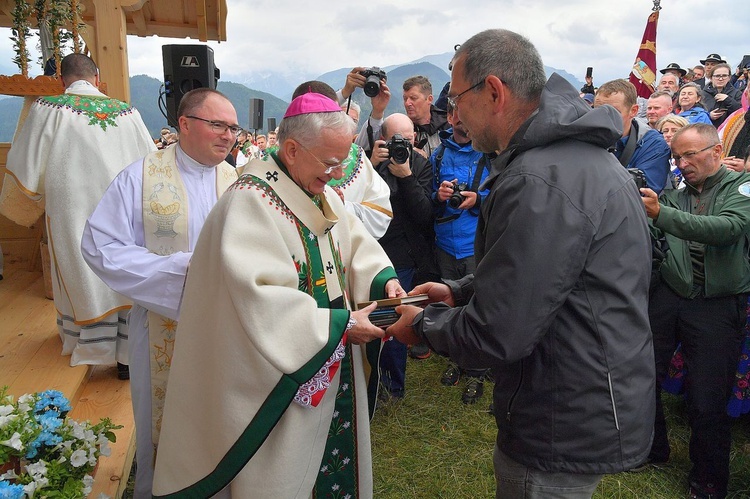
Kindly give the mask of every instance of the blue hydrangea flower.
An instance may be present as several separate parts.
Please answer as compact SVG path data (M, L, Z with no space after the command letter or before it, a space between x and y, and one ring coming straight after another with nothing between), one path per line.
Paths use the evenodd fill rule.
M2 480L4 481L0 481L0 499L23 499L25 495L24 492L23 486L19 484L10 484L9 482Z

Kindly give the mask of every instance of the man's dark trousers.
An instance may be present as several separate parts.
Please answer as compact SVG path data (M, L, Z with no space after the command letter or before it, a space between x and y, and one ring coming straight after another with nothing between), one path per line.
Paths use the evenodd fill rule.
M718 496L723 497L726 493L729 476L729 458L731 442L731 420L726 411L740 352L746 316L747 294L707 299L701 295L691 299L680 297L661 281L656 286L650 299L649 314L654 343L657 381L655 434L650 459L661 463L667 460L670 452L662 403L660 385L667 375L671 359L678 342L682 342L682 351L687 372L685 379L686 401L691 434L689 451L693 467L690 473L690 482L702 488L715 489Z

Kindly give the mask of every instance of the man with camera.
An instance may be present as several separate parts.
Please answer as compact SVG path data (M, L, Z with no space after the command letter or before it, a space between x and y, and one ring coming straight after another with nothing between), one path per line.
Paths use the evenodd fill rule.
M386 82L387 78L386 72L377 67L366 68L362 67L355 67L348 73L344 87L336 92L339 103L347 106L356 88L363 88L365 95L371 98L372 110L367 122L360 130L353 143L363 148L369 157L373 148L374 139L379 137L385 110L389 102L391 94Z
M488 194L487 190L479 192L479 187L489 174L490 166L488 157L472 148L471 139L452 105L447 101L447 119L452 128L439 132L441 143L435 150L430 158L433 168L433 200L437 207L437 215L434 223L437 265L442 279L457 280L475 272L474 241L482 198ZM441 383L447 386L457 385L462 375L469 377L462 395L463 404L476 403L483 394L483 381L488 374L487 370L477 369L464 370L451 362L440 378Z
M609 81L601 86L595 98L594 104L595 108L605 105L609 105L615 108L621 116L623 132L621 138L614 143L612 151L622 165L631 170L641 170L645 176L648 187L659 194L667 185L669 166L670 149L661 134L648 126L647 122L636 117L638 110L636 89L632 83L620 79ZM665 78L670 74L665 74Z
M379 242L392 262L404 290L408 291L414 285L437 277L433 256L432 240L433 206L431 195L432 189L432 169L429 161L416 152L413 145L415 135L412 121L405 114L395 113L385 118L381 130L381 139L375 141L372 156L372 162L376 170L389 186L393 218L385 234ZM406 346L396 340L387 341L380 356L381 378L384 386L390 391L390 395L397 398L403 396L406 359Z
M654 345L657 382L655 432L648 460L653 463L667 462L671 454L660 394L660 383L667 375L671 357L679 340L687 369L686 402L691 431L690 442L690 497L723 498L727 493L731 439L731 420L726 410L738 362L746 317L747 296L750 291L750 264L747 258L748 236L750 229L750 183L744 174L729 170L722 163L722 146L715 128L708 124L691 124L677 131L671 142L672 156L682 172L686 185L684 189L670 191L659 197L649 189L642 189L642 199L656 235L665 237L669 249L659 269L659 277L650 294L649 315Z

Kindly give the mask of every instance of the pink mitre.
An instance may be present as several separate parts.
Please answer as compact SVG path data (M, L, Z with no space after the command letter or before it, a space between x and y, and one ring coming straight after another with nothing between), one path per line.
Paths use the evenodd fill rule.
M312 92L308 92L293 99L285 113L284 118L307 114L318 113L342 112L341 108L336 102L321 94Z

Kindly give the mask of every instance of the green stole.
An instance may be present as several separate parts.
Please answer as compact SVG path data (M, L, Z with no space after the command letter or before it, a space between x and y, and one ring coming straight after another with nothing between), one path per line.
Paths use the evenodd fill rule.
M178 251L189 252L188 227L188 196L176 163L176 145L148 154L143 161L143 218L145 246L150 251L159 255L169 255ZM152 441L155 447L158 443L161 426L167 383L178 324L176 320L165 317L152 311L148 311L148 320L152 401ZM221 195L237 178L234 168L225 161L217 165L216 179L217 197Z

